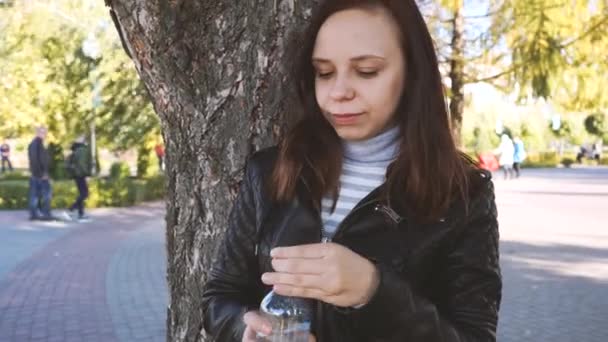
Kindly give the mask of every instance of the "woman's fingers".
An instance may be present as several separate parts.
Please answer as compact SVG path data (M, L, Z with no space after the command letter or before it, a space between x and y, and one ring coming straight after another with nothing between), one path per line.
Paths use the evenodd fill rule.
M288 285L280 284L278 285L274 285L273 289L277 294L291 297L310 298L328 302L331 298L328 294L321 290L316 288L308 288Z
M268 285L276 285L281 284L286 285L303 287L308 288L320 288L325 285L320 275L296 274L273 272L267 272L262 275L262 282Z
M256 311L250 311L244 314L243 320L247 326L249 331L251 332L247 332L247 328L245 332L251 334L243 337L253 336L254 341L256 333L260 333L268 336L271 332L271 324L265 319Z
M253 329L248 326L247 326L244 333L243 337L242 342L256 342L256 333Z
M277 272L289 273L294 274L322 274L324 270L324 266L327 264L321 259L307 259L297 258L279 259L275 258L271 261L273 269Z
M260 333L264 335L270 335L271 331L271 326L269 322L261 316L258 311L249 311L244 315L243 320L247 326L244 332L242 342L257 342L257 333ZM310 334L309 337L309 342L316 342L316 339L314 335Z

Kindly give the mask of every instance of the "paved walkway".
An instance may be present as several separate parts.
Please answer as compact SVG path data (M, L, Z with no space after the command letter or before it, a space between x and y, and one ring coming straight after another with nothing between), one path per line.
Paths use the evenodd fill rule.
M131 342L165 340L165 316L168 298L165 277L165 255L162 205L155 204L128 209L105 209L92 212L94 221L89 223L29 223L22 212L0 212L0 342L55 341ZM579 168L567 170L526 170L521 179L504 182L497 173L496 185L501 235L501 262L503 270L504 287L498 338L499 342L608 342L608 184L608 168Z
M501 236L501 253L504 283L503 300L499 325L499 342L573 342L608 342L608 168L579 168L574 169L540 170L525 170L522 178L514 181L503 181L496 175L497 198Z
M105 209L94 211L91 215L94 220L88 223L45 223L24 221L23 212L0 212L0 300L0 342L45 341L49 342L60 341L165 341L165 316L168 298L165 276L165 257L163 223L163 209L161 203L126 209Z

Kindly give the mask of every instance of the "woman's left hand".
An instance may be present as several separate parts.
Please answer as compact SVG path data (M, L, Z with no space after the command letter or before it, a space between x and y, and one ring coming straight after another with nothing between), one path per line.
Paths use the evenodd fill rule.
M297 246L276 248L271 251L272 265L276 272L264 273L261 280L266 284L273 285L275 292L281 295L308 298L312 298L341 307L349 307L366 304L377 289L379 278L375 265L365 258L340 245L333 243L319 243Z

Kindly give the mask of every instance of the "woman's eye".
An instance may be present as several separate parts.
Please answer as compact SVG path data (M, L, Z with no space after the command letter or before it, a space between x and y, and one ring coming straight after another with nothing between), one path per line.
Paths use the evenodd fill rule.
M368 78L372 78L378 75L378 71L374 70L359 70L358 73L361 77Z
M318 78L325 79L329 78L334 73L332 72L317 72L316 75Z

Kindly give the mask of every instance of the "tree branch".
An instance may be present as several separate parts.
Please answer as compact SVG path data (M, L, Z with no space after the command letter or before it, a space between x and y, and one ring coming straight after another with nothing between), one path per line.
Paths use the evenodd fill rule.
M580 35L574 38L569 41L558 46L561 48L566 48L580 40L584 39L584 38L598 29L603 25L608 23L608 15L601 20L597 23L593 25L588 29Z

